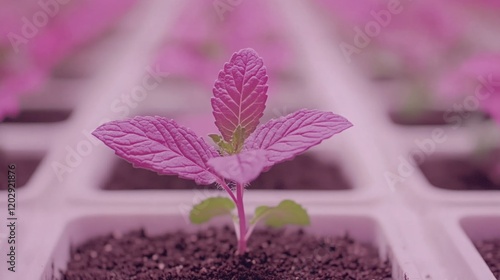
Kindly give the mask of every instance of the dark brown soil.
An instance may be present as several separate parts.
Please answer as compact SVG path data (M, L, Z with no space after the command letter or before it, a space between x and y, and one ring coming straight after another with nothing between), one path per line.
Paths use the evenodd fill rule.
M421 126L444 125L450 125L454 124L453 118L451 122L446 120L447 113L446 111L434 110L425 110L423 111L410 114L406 112L400 111L393 111L388 114L393 123L400 125L411 126ZM467 112L454 112L448 115L449 118L456 116L460 116L460 120L475 119L481 119L485 120L489 118L486 114L479 112Z
M20 188L24 186L29 180L35 171L41 161L41 157L31 156L24 156L6 155L0 152L0 174L4 175L0 179L0 190L6 190L8 186L7 183L7 179L8 165L15 164L16 166L15 170L16 180L16 188Z
M476 242L476 247L484 259L495 276L495 279L500 279L500 238L496 239L479 242Z
M133 231L122 236L115 234L93 239L73 250L67 271L63 272L63 280L87 280L133 279L138 280L165 279L236 279L240 280L279 279L292 279L371 280L391 279L391 266L389 262L380 260L376 249L368 245L359 243L347 236L330 238L318 238L299 230L287 232L280 230L256 230L249 241L249 252L241 256L235 254L236 242L234 232L228 227L212 228L194 233L175 232L149 238L143 231Z
M297 157L291 161L284 162L276 165L267 172L260 175L250 186L251 189L281 189L298 190L302 189L313 190L340 190L351 189L350 185L339 167L331 163L324 163L308 153ZM193 181L181 179L175 176L161 176L153 172L143 169L133 168L131 164L119 159L108 181L104 184L103 189L110 190L164 189L186 189L203 188L203 186L196 185Z
M105 183L102 188L106 190L147 190L170 189L190 189L199 188L203 187L195 184L194 181L182 179L175 176L159 175L156 173L145 169L135 168L129 163L120 159L115 166L109 179Z
M302 189L313 190L344 190L352 188L339 166L335 164L324 162L316 158L311 154L305 154L297 157L295 159L278 164L267 172L261 174L256 180L251 183L250 189L281 189L298 190Z
M446 158L442 157L430 158L420 165L420 168L430 183L439 188L454 190L500 190L500 180L494 177L492 172L494 162L500 158L500 152L494 152L487 158L480 159L455 157Z
M412 114L404 113L406 112L396 111L390 112L389 115L390 118L395 124L412 126L415 125L445 125L449 124L445 121L444 116L445 112L441 111L435 111L429 110L429 111Z
M8 123L49 123L60 122L68 119L71 114L71 111L65 110L39 110L32 109L28 110L24 110L20 112L17 116L13 117L9 117L5 118L3 122Z

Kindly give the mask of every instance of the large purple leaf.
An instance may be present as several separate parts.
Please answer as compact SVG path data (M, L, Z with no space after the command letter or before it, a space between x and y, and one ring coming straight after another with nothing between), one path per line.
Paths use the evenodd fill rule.
M116 152L116 154L130 162L135 166L151 170L164 175L177 175L183 178L190 179L201 185L208 185L216 181L217 176L208 169L207 162L210 158L219 157L217 151L189 129L178 125L175 121L160 117L144 116L122 121L113 121L102 125L95 130L93 134Z
M226 179L234 181L241 184L245 184L250 182L257 178L262 171L266 166L267 161L266 156L266 151L262 150L247 150L234 155L222 157L213 158L208 161L209 166L220 176Z
M240 126L244 129L244 138L246 139L257 127L260 119L263 115L267 98L267 82L268 78L265 67L262 60L253 49L242 49L231 57L230 62L226 63L220 72L213 89L214 96L211 101L215 123L225 140L230 141L237 127Z
M265 124L260 126L246 141L245 146L246 150L262 149L267 151L268 167L279 162L290 159L338 133L352 126L348 120L341 116L328 112L324 112L316 110L307 110L303 109L278 119L274 119Z

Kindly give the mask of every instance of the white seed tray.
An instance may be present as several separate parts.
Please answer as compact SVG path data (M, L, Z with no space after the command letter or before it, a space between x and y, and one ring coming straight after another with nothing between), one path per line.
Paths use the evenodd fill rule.
M440 190L430 185L418 169L393 188L387 184L384 174L397 171L399 156L407 156L413 147L415 139L427 139L437 127L403 127L392 124L387 116L388 105L378 100L372 85L337 53L320 22L307 2L298 0L275 0L268 5L274 13L285 20L289 27L284 33L303 63L297 68L300 84L284 84L275 87L283 91L291 91L293 101L284 93L271 98L268 114L273 117L304 106L333 111L349 119L355 126L312 150L322 159L338 163L353 186L352 190L328 191L247 190L245 201L250 210L261 204L272 204L284 199L293 199L304 205L312 217L312 226L306 229L316 234L333 235L348 233L357 239L376 245L382 258L390 258L393 265L393 280L496 280L473 245L473 241L500 236L500 191L465 192ZM98 70L92 75L75 79L56 79L51 82L55 93L43 99L28 102L23 106L34 108L74 108L71 117L64 122L52 124L0 124L0 149L14 153L35 153L46 155L29 183L17 192L17 273L9 272L3 250L0 265L0 279L50 279L64 269L69 256L70 248L92 237L114 231L125 231L142 227L152 233L177 229L196 230L186 220L187 209L194 203L209 196L223 194L218 190L188 191L163 190L105 191L99 188L108 175L116 158L110 150L89 135L101 122L141 114L159 114L177 118L200 133L214 132L208 105L211 89L165 79L134 106L129 106L126 115L111 109L111 104L142 82L155 66L152 53L168 34L171 25L188 2L152 0L140 4L120 26L124 29L100 48L91 49L94 56L99 57ZM442 145L436 145L436 153L460 154L472 151L475 127L466 126L446 133L448 140ZM0 219L6 222L6 192L0 192ZM55 163L66 164L68 173L61 174L54 171ZM7 247L7 237L2 229L0 237L0 248ZM65 93L70 89L75 94L68 97ZM272 84L268 94L274 95ZM99 50L109 53L104 57Z

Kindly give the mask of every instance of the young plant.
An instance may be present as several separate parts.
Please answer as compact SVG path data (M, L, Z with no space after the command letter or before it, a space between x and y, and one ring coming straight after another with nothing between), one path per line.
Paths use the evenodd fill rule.
M188 128L182 127L173 120L160 117L142 116L127 120L114 121L104 124L96 129L93 134L116 152L116 154L130 162L135 166L152 170L160 174L173 175L193 180L200 185L208 185L216 183L229 194L229 198L216 197L207 199L194 207L190 214L191 221L196 224L204 223L216 216L230 214L236 209L236 214L233 218L238 241L238 253L246 252L247 241L257 223L263 220L267 226L279 227L290 224L301 225L309 225L309 218L306 211L298 204L290 200L285 200L275 207L261 206L256 209L254 217L247 224L243 199L245 187L262 172L267 170L277 163L288 160L316 145L328 138L352 126L350 122L341 116L328 112L304 109L259 126L259 121L264 112L268 89L266 69L262 60L253 49L243 49L233 55L231 59L220 72L213 89L213 96L211 102L216 125L221 133L209 135L218 148L209 145Z

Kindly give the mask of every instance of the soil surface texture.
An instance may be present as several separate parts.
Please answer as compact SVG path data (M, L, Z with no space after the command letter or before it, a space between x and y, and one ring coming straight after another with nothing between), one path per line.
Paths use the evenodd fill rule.
M297 157L295 159L278 164L273 167L267 172L261 174L255 181L251 183L249 189L281 189L298 190L302 189L311 190L343 190L350 189L351 186L338 166L332 163L327 163L317 159L312 154L305 154ZM154 172L147 170L135 168L129 163L123 160L119 160L115 166L110 177L102 188L106 190L123 190L166 189L196 189L205 188L212 189L216 186L198 186L193 181L181 179L176 176L171 176L159 175Z
M236 279L240 280L279 279L298 279L302 280L313 279L349 280L382 280L391 279L391 263L380 260L376 249L368 245L359 243L347 236L339 237L316 237L299 230L290 231L266 229L256 230L249 240L249 251L243 255L235 255L236 239L233 230L228 227L208 229L192 233L176 232L150 237L140 230L121 235L116 233L93 239L72 250L67 270L63 272L62 280L92 280L129 279L133 280L170 279Z

